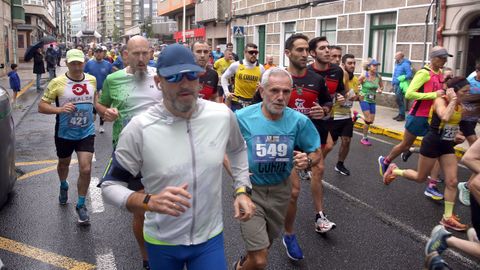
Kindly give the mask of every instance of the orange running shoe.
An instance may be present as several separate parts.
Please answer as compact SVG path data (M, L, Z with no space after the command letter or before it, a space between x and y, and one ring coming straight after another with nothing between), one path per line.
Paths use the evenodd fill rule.
M388 167L383 176L383 181L385 185L388 185L396 179L396 175L394 173L393 175L393 170L399 167L394 163L390 163Z
M468 225L467 225L460 223L460 219L456 215L452 215L451 217L447 219L448 218L442 217L440 224L446 227L456 231L465 231L468 229Z

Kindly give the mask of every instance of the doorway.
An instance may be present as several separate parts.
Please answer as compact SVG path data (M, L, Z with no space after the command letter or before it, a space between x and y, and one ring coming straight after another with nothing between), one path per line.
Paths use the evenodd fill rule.
M475 18L472 23L470 23L468 30L469 35L468 36L468 45L467 60L466 73L465 75L467 76L475 70L475 66L476 64L480 64L480 51L478 45L479 47L480 41L480 16L476 18Z

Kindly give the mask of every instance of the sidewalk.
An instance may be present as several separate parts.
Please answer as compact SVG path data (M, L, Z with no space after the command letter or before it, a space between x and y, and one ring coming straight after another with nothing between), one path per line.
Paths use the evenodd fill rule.
M18 64L17 72L20 78L21 82L21 91L17 95L17 104L21 107L17 109L13 109L12 113L15 125L18 126L25 115L32 109L37 110L36 105L37 100L43 95L43 91L39 93L36 90L36 74L33 73L33 59L32 61ZM8 91L12 95L12 91L9 85L9 76L4 76L0 78L0 85ZM64 60L62 58L61 65L63 62L63 66L57 67L56 74L58 75L63 73L67 71ZM45 89L48 79L48 73L43 73L41 81L41 87Z
M375 134L379 134L398 140L402 140L403 136L405 121L400 122L392 119L394 117L398 114L398 108L393 108L376 105L376 112L374 124L370 126L370 132ZM457 156L461 157L468 148L469 146L467 140L455 147ZM363 126L363 120L358 120L354 127L361 130ZM362 114L360 106L358 102L355 102L353 108L353 109ZM480 135L480 125L477 125L476 129L476 133ZM416 145L420 145L421 139L417 138L415 142Z

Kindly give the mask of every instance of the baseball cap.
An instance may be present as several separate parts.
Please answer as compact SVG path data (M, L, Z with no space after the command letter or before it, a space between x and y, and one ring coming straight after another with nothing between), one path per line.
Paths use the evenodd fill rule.
M70 63L75 61L82 62L82 64L85 60L85 56L84 54L81 50L75 49L70 49L67 53L66 55L67 63Z
M440 49L432 50L430 53L430 58L437 57L453 57L453 55L449 54L447 50L444 48L438 48Z
M191 72L204 72L203 68L197 65L194 56L191 51L191 50L180 44L176 43L171 45L166 46L161 52L158 58L157 63L157 71L160 76L165 77L171 76L177 74Z
M102 47L101 46L97 46L96 48L95 46L94 52L99 52L103 51Z
M369 66L372 65L381 65L376 59L372 59L368 64Z

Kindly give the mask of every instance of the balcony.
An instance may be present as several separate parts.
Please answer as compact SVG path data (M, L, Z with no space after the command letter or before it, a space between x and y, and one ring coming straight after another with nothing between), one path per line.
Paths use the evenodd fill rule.
M222 14L219 9L219 1L217 0L205 0L200 2L195 5L195 12L196 22L203 22L201 23L212 21L224 20L224 17L219 14Z
M37 3L43 1L33 0L27 0L29 1L24 1L24 4L25 14L33 14L42 17L46 22L48 24L52 27L55 27L55 22L54 18L50 15L46 7L42 5L38 5Z
M12 11L12 21L14 25L20 24L24 24L25 22L25 10L22 5L22 1L20 0L13 0L11 9Z
M164 0L166 1L158 2L157 4L158 16L171 16L177 13L182 12L183 6L183 0ZM186 5L186 9L193 8L195 7L195 0L185 0Z

